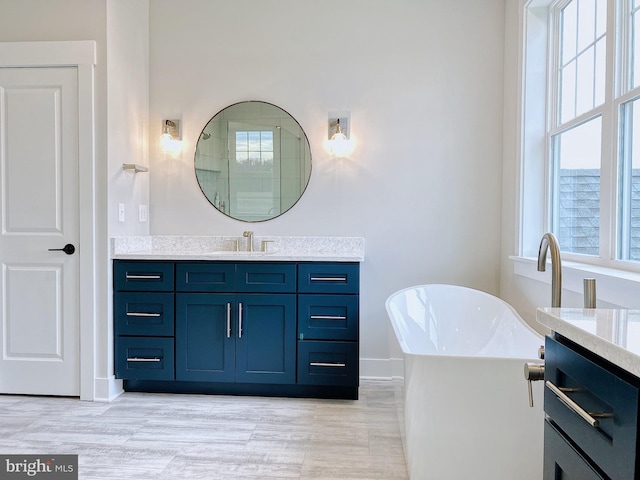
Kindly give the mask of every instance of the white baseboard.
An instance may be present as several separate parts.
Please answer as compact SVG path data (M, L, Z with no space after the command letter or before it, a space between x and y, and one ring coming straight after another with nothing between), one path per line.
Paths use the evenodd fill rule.
M378 378L391 379L397 377L403 377L404 373L404 360L400 358L384 359L362 358L360 360L360 378Z
M122 380L117 380L114 376L106 378L95 378L94 384L95 386L94 391L95 397L91 400L98 402L109 402L113 400L123 393Z

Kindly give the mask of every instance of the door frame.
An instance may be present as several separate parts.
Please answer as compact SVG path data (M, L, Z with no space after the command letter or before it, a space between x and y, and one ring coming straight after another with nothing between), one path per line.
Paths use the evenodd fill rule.
M98 302L96 272L98 263L96 233L96 209L97 205L96 190L95 126L94 113L94 70L96 63L96 41L52 41L50 42L0 42L0 67L76 67L78 74L78 106L79 188L79 307L80 343L79 362L80 399L92 401L96 399L96 334L97 306Z

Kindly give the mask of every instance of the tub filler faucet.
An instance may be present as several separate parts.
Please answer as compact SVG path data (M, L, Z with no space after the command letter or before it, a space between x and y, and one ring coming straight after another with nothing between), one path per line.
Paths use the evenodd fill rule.
M545 271L546 265L547 251L550 250L551 254L552 274L552 307L561 307L561 301L562 277L562 271L560 253L560 249L556 237L551 233L545 233L542 238L540 243L537 262L537 270L543 272Z

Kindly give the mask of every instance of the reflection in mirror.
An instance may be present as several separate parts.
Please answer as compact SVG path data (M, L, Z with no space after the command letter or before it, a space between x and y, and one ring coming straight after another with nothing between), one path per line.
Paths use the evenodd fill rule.
M264 221L277 217L291 208L301 197L309 181L311 170L311 155L308 139L297 121L285 111L275 105L258 101L248 101L232 105L217 113L202 130L196 146L195 159L195 171L200 188L211 204L221 212L235 219L250 222Z

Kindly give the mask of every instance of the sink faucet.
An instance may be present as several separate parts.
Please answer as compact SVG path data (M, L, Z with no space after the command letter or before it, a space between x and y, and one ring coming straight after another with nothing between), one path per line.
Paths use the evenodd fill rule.
M542 272L545 271L546 265L547 251L551 250L552 278L552 307L561 307L561 301L562 277L562 271L560 253L560 249L556 237L551 233L545 233L542 238L539 246L537 270Z
M242 236L247 238L247 244L246 251L249 252L253 252L253 232L251 231L244 231Z

